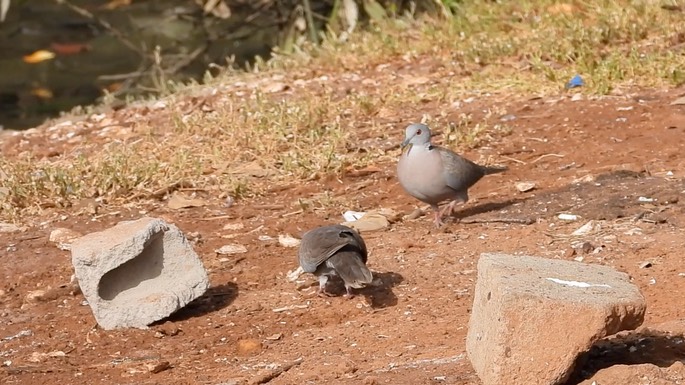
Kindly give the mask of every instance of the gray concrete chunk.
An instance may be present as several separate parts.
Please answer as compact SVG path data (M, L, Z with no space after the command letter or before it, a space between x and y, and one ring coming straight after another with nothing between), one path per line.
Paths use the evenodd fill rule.
M166 317L205 293L209 285L207 274L199 258L181 231L175 226L158 219L145 217L134 221L124 221L107 230L88 234L74 241L71 246L72 260L80 287L92 310L99 325L105 330L128 327L144 328L149 324Z
M643 322L646 307L644 298L637 287L630 282L628 275L606 266L559 260L501 254L482 254L478 264L478 276L467 338L467 352L473 366L484 385L516 384L543 385L561 384L570 376L578 356L589 349L600 338L637 327Z

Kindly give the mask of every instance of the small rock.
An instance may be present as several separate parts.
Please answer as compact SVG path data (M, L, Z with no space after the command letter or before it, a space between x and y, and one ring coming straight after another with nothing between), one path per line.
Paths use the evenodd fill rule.
M288 281L293 282L297 280L304 272L302 267L301 266L297 266L299 267L293 271L289 271L286 276Z
M515 185L516 189L520 192L527 192L532 190L535 189L536 185L534 182L517 182Z
M35 290L33 291L29 291L25 297L25 298L26 303L34 303L43 302L47 301L46 296L47 291L45 290Z
M170 368L171 368L170 362L166 361L157 361L159 362L149 363L145 364L146 368L149 372L154 374L159 373Z
M293 237L289 234L284 234L286 235L280 235L278 236L278 240L279 244L285 247L296 247L300 244L300 240Z
M585 235L595 230L599 230L599 226L598 224L596 225L594 221L591 220L586 223L571 233L571 235L576 236L580 236Z
M562 213L558 215L558 218L562 220L573 221L577 220L579 218L577 215L571 214Z
M230 245L225 245L214 251L218 254L223 255L225 255L238 254L247 252L247 248L243 245L237 244L228 244Z
M49 242L56 243L58 248L62 250L69 251L71 247L72 242L82 236L82 234L73 230L66 228L56 228L50 233L49 238Z
M652 267L652 262L648 261L643 261L638 267L642 269Z
M16 225L9 223L0 222L0 233L8 233L17 232L25 230L25 228L20 227Z

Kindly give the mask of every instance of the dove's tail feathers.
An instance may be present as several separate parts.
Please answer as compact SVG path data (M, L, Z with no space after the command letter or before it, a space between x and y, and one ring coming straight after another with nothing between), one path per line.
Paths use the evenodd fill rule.
M506 171L509 169L507 167L499 166L492 167L482 166L485 176L486 175L494 174Z
M346 287L360 288L372 282L373 278L372 274L363 261L359 253L355 250L341 250L326 261L330 268L333 268L344 282Z

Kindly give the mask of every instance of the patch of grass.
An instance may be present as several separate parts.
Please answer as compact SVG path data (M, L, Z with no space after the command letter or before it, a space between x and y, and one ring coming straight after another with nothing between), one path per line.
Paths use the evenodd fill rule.
M219 196L229 194L237 198L260 193L265 187L283 180L303 181L327 174L342 174L345 168L392 161L394 155L372 147L359 150L360 140L372 138L401 140L404 122L418 121L425 112L433 116L429 123L445 133L443 144L455 149L477 147L494 137L506 136L510 129L496 119L505 111L492 111L482 120L459 114L453 103L469 96L489 93L521 95L559 93L572 76L579 73L586 82L583 93L605 94L627 87L677 85L685 81L685 27L680 13L660 8L660 3L651 0L551 1L489 2L464 0L445 2L454 16L444 19L406 17L374 20L366 31L359 30L343 39L330 33L318 47L306 41L288 53L277 53L271 61L257 61L249 73L231 72L208 81L223 97L208 100L208 108L185 108L176 103L190 98L176 92L167 99L166 115L148 123L138 122L132 136L121 142L112 139L103 147L92 146L65 153L57 159L37 160L27 156L10 158L0 153L0 216L16 218L23 212L49 206L67 207L78 199L96 197L110 203L146 197L182 181ZM292 89L286 93L262 91L262 86L272 81L275 74ZM255 85L241 88L220 88L238 82ZM305 86L294 86L296 79L308 82Z

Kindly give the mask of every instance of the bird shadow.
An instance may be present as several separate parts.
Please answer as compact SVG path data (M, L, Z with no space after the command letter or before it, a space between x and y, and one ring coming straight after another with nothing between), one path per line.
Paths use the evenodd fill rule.
M652 364L661 367L668 367L677 362L685 363L685 339L682 334L674 334L662 331L645 329L644 330L621 333L613 337L601 340L595 343L588 352L580 355L576 362L575 368L565 385L576 385L590 378L600 370L616 365Z
M380 282L376 285L368 286L361 290L361 294L365 296L371 307L377 309L389 307L397 305L398 299L391 288L403 282L404 278L401 274L393 272L374 272L374 281Z
M467 218L491 212L498 211L518 203L521 203L531 198L528 197L518 198L510 199L498 202L489 202L473 206L468 207L461 209L455 209L451 217L456 221L463 221Z
M397 305L398 300L397 296L393 292L392 288L403 281L404 277L398 273L392 272L373 272L374 283L363 288L359 289L354 289L353 294L357 295L361 295L365 297L372 308L377 309L384 308ZM343 296L346 292L343 281L337 277L333 276L329 281L327 288L327 292L332 296Z
M222 309L230 305L237 297L239 293L238 287L235 283L229 282L217 286L211 287L201 296L192 301L168 317L159 321L154 324L161 324L169 321L174 322L187 320L195 317L199 317Z

